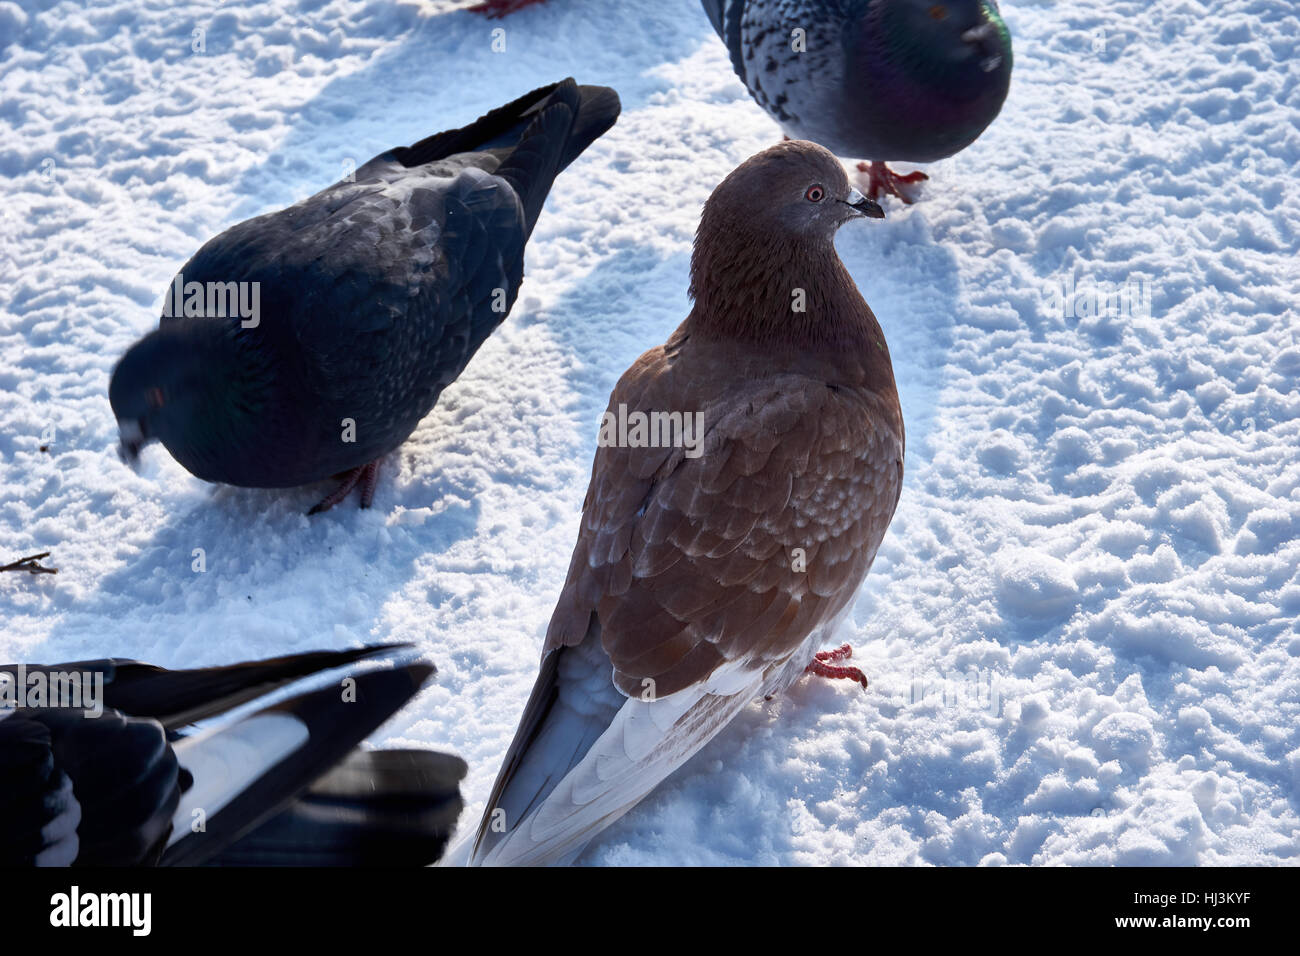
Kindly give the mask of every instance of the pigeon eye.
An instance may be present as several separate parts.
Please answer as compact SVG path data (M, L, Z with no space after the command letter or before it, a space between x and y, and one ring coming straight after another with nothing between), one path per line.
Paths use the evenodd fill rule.
M151 408L156 409L163 407L164 403L164 397L161 388L155 387L148 389L146 397L148 403Z
M946 6L939 4L935 4L929 8L928 13L931 19L938 21L945 19L948 12Z
M816 203L822 201L825 195L825 189L820 185L812 185L805 191L805 197L808 201Z

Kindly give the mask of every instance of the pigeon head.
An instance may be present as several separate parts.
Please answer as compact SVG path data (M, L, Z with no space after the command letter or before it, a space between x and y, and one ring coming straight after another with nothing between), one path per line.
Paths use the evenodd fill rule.
M706 202L696 236L691 267L692 324L701 334L765 342L781 340L794 345L841 343L857 315L870 313L835 251L834 237L841 225L853 219L885 217L880 206L854 190L841 163L827 149L808 141L786 141L747 159L720 183Z
M748 231L766 235L777 241L830 242L841 224L860 217L885 218L882 207L853 188L841 163L826 149L810 141L785 141L761 152L742 163L717 186L706 204L700 226L701 235L725 223L748 223Z
M152 332L129 349L114 369L109 388L110 403L118 423L121 458L132 464L137 460L143 447L173 429L178 419L183 417L192 401L194 382L201 370L195 361L196 351L181 336L174 334L173 323Z
M131 347L118 363L112 375L109 390L110 403L118 423L120 439L119 453L125 462L134 466L144 446L158 439L175 455L200 437L201 423L219 413L215 403L229 404L222 396L239 376L235 374L234 347L225 322L177 320L166 322Z

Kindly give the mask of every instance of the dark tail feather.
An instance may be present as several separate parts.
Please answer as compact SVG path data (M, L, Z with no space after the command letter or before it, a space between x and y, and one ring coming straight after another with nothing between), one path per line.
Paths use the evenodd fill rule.
M617 93L612 88L588 85L577 87L580 96L579 111L568 139L568 147L563 156L560 167L561 171L570 164L596 140L613 126L621 112L621 102Z
M435 669L427 664L414 664L391 670L373 671L353 676L355 694L345 696L336 685L291 699L215 731L184 740L174 746L182 768L193 779L176 813L172 842L161 859L162 865L198 866L272 817L328 771L411 698ZM273 756L298 727L306 737L276 760ZM207 805L213 795L235 790L234 796L223 804ZM202 819L205 826L198 832L191 832L191 821ZM252 752L257 760L242 757ZM232 752L244 759L232 759Z
M434 162L459 153L489 151L505 156L495 173L511 182L524 207L526 228L530 234L555 177L614 124L622 108L616 91L600 86L578 86L571 77L559 82L540 88L490 112L466 127L437 133L410 146L394 148L370 162L398 161L407 168ZM367 165L357 172L358 178L364 178Z
M174 671L135 661L116 659L65 663L51 666L27 665L27 672L72 672L104 675L103 705L132 716L155 718L169 730L225 712L299 678L409 646L400 644L386 644L341 651L319 651L219 667Z
M322 778L283 811L209 861L210 866L427 866L440 859L463 807L458 784L468 770L461 758L429 751L354 751L345 762Z
M584 151L597 138L611 127L619 115L620 107L618 96L612 89L592 86L579 87L570 77L556 85L520 138L514 149L494 172L511 183L524 207L526 232L530 235L556 176Z
M392 159L409 168L440 160L455 154L512 145L523 125L535 113L559 84L552 84L532 91L505 105L494 109L465 127L436 133L407 147L397 147L375 159Z
M580 113L571 138L571 148L566 151L560 165L561 170L574 160L588 146L611 127L619 115L621 107L617 93L608 87L578 86L570 79L536 89L503 106L494 109L467 126L434 134L408 147L398 147L383 155L409 168L443 159L457 153L514 147L525 129L550 103L552 96L562 87L577 88L580 103L574 109Z

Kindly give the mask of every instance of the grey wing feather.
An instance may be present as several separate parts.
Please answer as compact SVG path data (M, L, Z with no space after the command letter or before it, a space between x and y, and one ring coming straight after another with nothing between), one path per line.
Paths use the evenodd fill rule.
M726 45L733 68L742 81L746 81L746 74L741 39L741 23L747 0L703 0L703 6L713 28Z
M264 337L289 336L287 354L301 354L303 386L325 402L356 395L350 371L401 395L429 394L411 406L431 405L506 314L520 283L525 237L519 201L507 183L470 164L450 178L429 167L408 169L379 157L361 168L373 177L340 183L281 212L240 223L205 246L183 269L186 280L259 281ZM497 288L503 290L505 309L494 309Z

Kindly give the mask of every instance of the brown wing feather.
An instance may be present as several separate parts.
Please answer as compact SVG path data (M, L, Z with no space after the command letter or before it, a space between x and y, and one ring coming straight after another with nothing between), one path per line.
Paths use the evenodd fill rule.
M851 599L870 566L896 506L902 478L903 436L895 394L880 396L865 388L833 384L830 370L808 361L806 367L773 371L770 355L737 358L734 346L722 354L679 338L640 357L611 395L609 410L703 412L707 436L701 457L689 459L681 448L600 447L596 455L580 533L566 583L548 632L546 651L580 641L594 612L600 621L602 642L614 665L614 683L626 694L641 694L645 677L654 679L656 695L667 695L700 680L725 661L748 659L758 668L786 662L814 628L832 618ZM795 548L804 550L806 571L792 567Z

